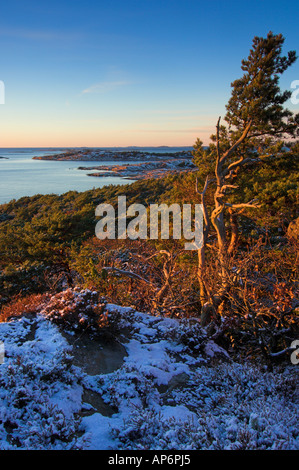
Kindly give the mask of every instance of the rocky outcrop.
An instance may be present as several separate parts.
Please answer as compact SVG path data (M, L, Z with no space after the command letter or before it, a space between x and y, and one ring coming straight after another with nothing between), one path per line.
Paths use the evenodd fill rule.
M189 171L194 171L198 168L188 159L171 159L171 160L147 162L138 163L121 165L107 166L103 165L91 167L78 167L79 170L96 170L99 172L93 173L87 173L88 176L100 177L117 176L126 179L131 179L135 180L153 178L161 178L167 175Z

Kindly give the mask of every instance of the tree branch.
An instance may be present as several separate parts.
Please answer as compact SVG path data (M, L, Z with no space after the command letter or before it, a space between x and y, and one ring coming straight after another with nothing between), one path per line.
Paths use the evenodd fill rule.
M210 219L207 208L205 200L205 194L207 190L208 186L211 182L215 181L215 179L213 179L209 180L207 175L205 182L204 187L202 192L199 192L198 187L198 180L196 177L196 193L200 195L203 208L203 213L205 224L204 232L203 233L204 237L204 241L206 241L210 228Z
M230 188L232 189L236 189L240 186L227 184L225 186L224 184L221 188L221 194L224 195L226 190Z
M110 271L115 272L118 274L126 276L140 281L152 286L154 286L152 283L144 278L143 278L137 274L134 273L134 272L123 270L113 267L103 267L102 269L106 271Z
M222 203L227 207L229 207L233 209L240 209L249 207L250 208L257 208L262 207L259 205L254 203L258 200L257 199L253 199L247 203L232 204L230 203Z
M216 142L217 158L217 162L219 162L221 158L220 155L220 148L219 144L220 138L219 133L220 135L220 123L221 117L219 117L218 120L216 127Z
M250 120L239 139L225 152L221 158L221 162L224 162L239 146L247 137L250 130L252 124L252 120Z
M242 157L240 159L235 162L231 163L223 172L224 177L226 177L228 174L231 175L233 171L237 169L246 164L250 163L255 164L253 163L257 163L260 161L260 157L254 158L249 158L251 157L246 158Z

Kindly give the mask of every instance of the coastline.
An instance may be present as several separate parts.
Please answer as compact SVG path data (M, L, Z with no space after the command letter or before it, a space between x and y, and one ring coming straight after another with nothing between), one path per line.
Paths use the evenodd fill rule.
M61 195L69 191L83 192L91 189L109 185L120 185L133 183L139 179L159 178L173 172L192 171L192 147L97 147L89 148L85 147L53 148L0 148L0 156L2 181L0 191L0 204L6 204L13 200L38 195L56 194ZM78 172L78 166L89 168ZM138 168L136 164L149 164ZM128 164L135 165L124 168ZM186 162L185 166L182 161Z
M78 167L78 170L97 170L97 172L87 173L87 176L98 177L102 178L109 177L119 177L125 179L137 180L151 178L161 178L167 175L180 172L195 171L197 167L193 164L191 151L184 150L175 152L152 152L136 150L124 150L120 151L97 149L83 149L78 150L72 150L58 154L34 157L34 160L72 161L101 162L116 162L117 164L112 166L103 164L91 167ZM128 164L121 164L120 161L133 162Z
M179 172L194 171L196 170L196 166L190 161L184 160L167 160L163 162L148 162L122 165L108 166L102 165L91 167L78 167L79 170L97 170L97 173L87 173L87 176L100 177L107 177L116 176L125 179L131 179L138 180L152 178L161 178L170 174L174 174Z

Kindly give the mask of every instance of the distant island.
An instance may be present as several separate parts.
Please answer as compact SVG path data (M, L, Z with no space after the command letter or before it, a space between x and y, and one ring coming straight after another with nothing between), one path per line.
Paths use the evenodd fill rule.
M191 159L192 157L191 151L185 150L174 152L152 152L137 150L123 150L89 149L82 148L84 149L73 149L57 154L46 155L33 157L34 160L44 160L67 161L104 161L147 160L165 160L165 157L174 159L181 158L187 158ZM169 147L159 147L160 149Z
M136 180L150 178L160 178L168 174L172 174L184 171L194 171L197 167L193 164L191 151L183 150L175 152L152 152L136 150L120 150L87 149L76 149L57 154L33 157L34 160L74 161L103 162L103 164L92 167L78 167L79 170L97 170L97 172L88 173L88 176L103 177L117 176L126 179L132 179ZM113 166L104 164L108 161L119 162L119 164ZM126 163L129 161L136 163Z

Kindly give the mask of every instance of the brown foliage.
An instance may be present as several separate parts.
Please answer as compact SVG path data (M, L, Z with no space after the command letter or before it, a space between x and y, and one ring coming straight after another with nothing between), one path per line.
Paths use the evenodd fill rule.
M96 332L100 329L108 326L108 317L107 312L104 312L105 304L101 302L100 296L97 292L86 289L74 288L75 289L68 288L67 290L53 295L43 307L40 313L55 323L70 327L76 330L84 330L88 329L92 332Z
M93 278L86 276L84 282L85 286L89 288L96 288L110 302L133 307L140 311L179 317L197 316L199 308L198 290L195 272L192 262L195 262L195 255L188 255L189 259L179 244L172 241L167 241L157 244L148 241L130 240L92 240L85 245L88 256L94 260L95 275Z
M267 361L275 353L289 348L292 340L298 339L299 329L298 307L299 289L297 255L297 248L290 243L274 249L260 240L256 245L249 247L248 252L239 252L235 258L229 258L226 266L229 282L226 295L222 301L215 309L216 314L210 327L217 339L222 338L228 347L239 352L243 351L246 356L254 357L262 352ZM207 275L206 281L212 291L216 287L214 281L217 270L217 263L210 263L210 279Z
M42 304L49 298L49 294L33 294L23 297L17 296L13 298L10 302L2 306L0 313L0 322L6 322L15 317L16 317L28 314L35 313L39 310Z

